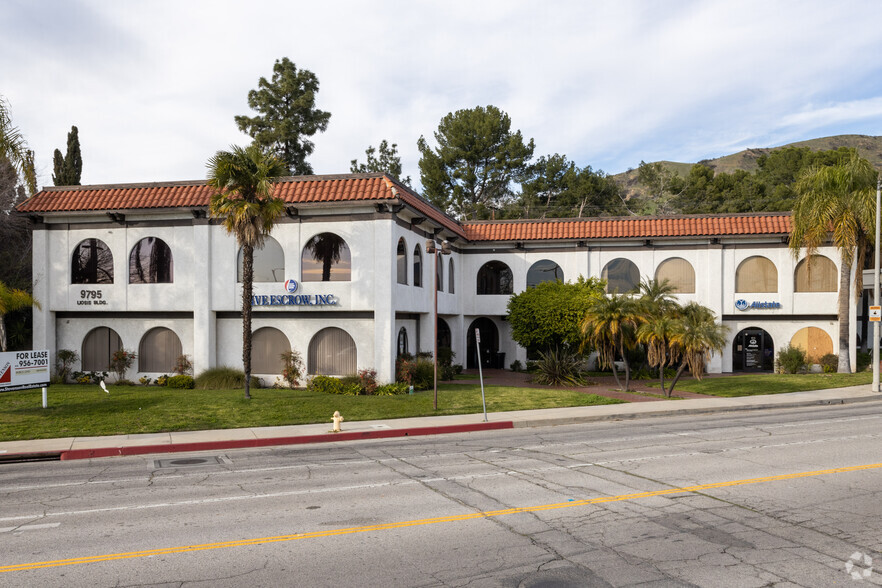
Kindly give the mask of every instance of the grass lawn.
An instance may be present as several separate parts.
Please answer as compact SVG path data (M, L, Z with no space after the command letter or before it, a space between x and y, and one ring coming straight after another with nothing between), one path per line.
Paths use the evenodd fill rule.
M706 377L701 380L680 380L674 390L674 395L679 390L724 397L734 397L825 389L860 385L872 383L872 372L860 372L853 374L765 374L711 377Z
M439 386L438 411L432 410L433 394L432 390L397 396L350 396L319 394L300 390L262 389L252 390L252 400L246 402L243 390L178 390L161 387L109 386L110 394L106 394L94 385L55 385L48 389L49 408L42 410L40 389L0 393L0 441L52 438L284 425L330 422L334 411L338 409L347 421L370 420L423 416L479 413L483 410L479 385L453 384ZM488 412L606 404L613 404L620 401L569 390L554 390L488 386L485 390Z

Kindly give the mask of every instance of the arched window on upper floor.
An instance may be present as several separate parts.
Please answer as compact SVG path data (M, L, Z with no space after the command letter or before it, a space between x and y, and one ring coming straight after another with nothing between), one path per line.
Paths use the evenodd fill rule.
M408 283L407 276L407 259L406 244L404 239L400 238L397 245L396 258L397 283L406 285Z
M778 291L778 284L777 269L773 262L764 256L752 256L742 261L736 270L735 281L735 293L770 293Z
M513 277L512 272L508 266L503 262L494 260L486 263L479 269L477 276L477 295L504 295L513 293Z
M809 258L803 259L797 264L794 277L794 286L795 292L836 292L838 288L838 274L835 263L824 255L814 255Z
M606 281L606 293L613 293L617 292L622 294L634 292L638 289L640 280L639 271L636 265L630 260L623 258L616 258L606 264L601 273L601 278Z
M174 275L174 264L171 249L163 240L155 237L147 237L138 241L131 250L129 264L129 284L172 283Z
M253 282L285 282L285 266L284 253L282 247L274 238L266 236L262 248L254 248L253 255ZM244 250L240 247L237 259L237 282L243 282L243 272Z
M71 284L112 284L114 280L113 261L113 254L104 242L96 238L82 240L73 251L71 266Z
M662 284L666 279L671 287L672 285L674 293L682 294L689 293L695 293L695 272L691 263L682 258L675 257L664 260L657 268L655 280Z
M417 287L422 287L422 254L420 246L416 244L413 254L413 284Z
M142 337L139 347L139 372L145 372L168 373L174 370L177 360L182 354L182 347L180 339L172 330L164 327L157 327L150 330Z
M303 282L351 281L351 255L350 250L344 239L333 233L325 232L312 237L307 243L303 250L301 261Z
M454 285L455 281L454 262L452 256L448 261L448 292L452 294L455 293L455 287Z
M564 273L558 264L548 259L544 259L536 262L529 269L527 273L527 288L534 287L541 283L549 281L564 281Z

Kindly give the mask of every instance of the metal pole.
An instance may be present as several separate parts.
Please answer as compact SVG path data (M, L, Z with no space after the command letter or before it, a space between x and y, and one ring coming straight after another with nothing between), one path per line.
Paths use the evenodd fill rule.
M48 409L48 402L47 387L43 386L45 387L42 387L42 408L46 409L47 407Z
M433 409L437 411L438 393L438 348L437 344L438 338L437 336L438 326L438 252L437 248L433 254L434 264L434 277L433 281L434 289L434 329L433 333L434 345L433 355L434 373L434 386Z
M876 202L875 231L874 295L873 304L880 305L880 217L882 214L882 177L877 179ZM877 321L873 323L873 375L872 392L876 393L880 392L880 367L879 363L880 329L880 322Z
M482 400L483 407L484 413L484 422L487 422L487 416L484 386L482 368L480 349L480 333L478 327L475 330L477 360L479 371L479 376L481 388Z

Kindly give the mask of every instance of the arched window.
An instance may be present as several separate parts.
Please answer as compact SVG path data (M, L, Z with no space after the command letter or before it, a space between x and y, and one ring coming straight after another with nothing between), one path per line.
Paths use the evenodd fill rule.
M252 372L260 374L281 374L285 364L282 358L283 353L291 351L290 343L286 335L276 328L264 327L255 331L252 335Z
M139 347L139 354L138 359L140 372L168 373L173 371L178 357L182 356L182 348L180 340L174 332L164 327L158 327L150 330L142 337Z
M837 270L834 262L825 256L819 255L813 255L810 260L806 258L799 262L796 268L794 280L796 292L837 292Z
M436 268L436 291L443 291L443 258L441 262L437 262L437 258L433 260ZM437 252L435 255L438 256Z
M792 347L801 347L806 353L807 359L812 363L818 363L824 355L833 353L833 343L830 335L822 329L815 327L805 327L796 332L791 340Z
M543 282L552 281L564 281L564 275L562 270L559 265L552 261L545 259L534 263L529 269L527 273L527 288L534 287Z
M656 281L660 283L667 280L674 289L674 293L695 293L695 272L693 266L687 260L680 258L670 258L660 263L656 271Z
M285 282L285 269L284 254L281 246L274 238L267 236L262 248L255 248L253 252L253 282ZM243 282L243 271L244 251L241 247L238 252L237 265L237 282Z
M94 238L81 241L75 248L72 257L71 283L76 284L112 284L114 275L113 270L113 257L111 251L102 240Z
M455 293L455 289L454 282L455 284L454 262L451 257L448 264L448 292L452 294Z
M408 339L407 332L405 327L401 327L398 334L397 345L397 356L400 356L408 354Z
M630 260L622 258L617 258L607 263L603 269L601 274L601 278L606 281L606 293L612 293L614 292L625 293L636 291L639 285L639 271L636 265Z
M438 319L437 340L437 345L439 349L452 349L452 335L451 330L447 322L443 318L439 317Z
M414 275L413 280L414 286L418 287L422 287L422 255L421 250L419 245L416 245L414 250L413 257L413 271Z
M308 348L307 372L311 375L334 375L339 376L352 375L356 373L357 357L356 345L350 335L341 329L334 327L328 327L318 332L310 341Z
M741 262L736 271L735 282L735 292L740 293L769 293L778 291L777 269L770 260L762 256L752 256Z
M491 261L484 264L479 270L477 276L477 295L513 294L513 279L511 270L505 263L498 261Z
M155 237L147 237L138 241L131 251L129 263L129 284L173 283L174 265L171 250L163 240Z
M83 340L81 352L82 366L82 371L109 371L110 359L112 354L122 348L121 340L118 334L114 330L107 327L98 327L90 331Z
M302 269L302 282L351 281L351 256L349 247L343 239L335 234L326 232L316 235L309 240L303 250L301 261Z
M404 240L402 237L398 242L396 255L397 279L397 283L406 285L408 283L407 278L407 260L406 245Z

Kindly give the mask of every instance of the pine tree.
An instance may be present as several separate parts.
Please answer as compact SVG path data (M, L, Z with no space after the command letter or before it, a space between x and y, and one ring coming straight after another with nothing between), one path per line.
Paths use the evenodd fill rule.
M68 133L66 154L63 157L59 149L55 149L53 159L53 182L55 186L61 186L80 185L81 174L82 170L82 160L77 127L72 125L71 131Z
M396 143L388 144L387 140L383 139L380 143L378 148L370 146L365 150L367 163L359 163L357 159L351 160L350 172L355 173L386 173L399 180L408 187L412 186L410 176L402 178L402 166Z

